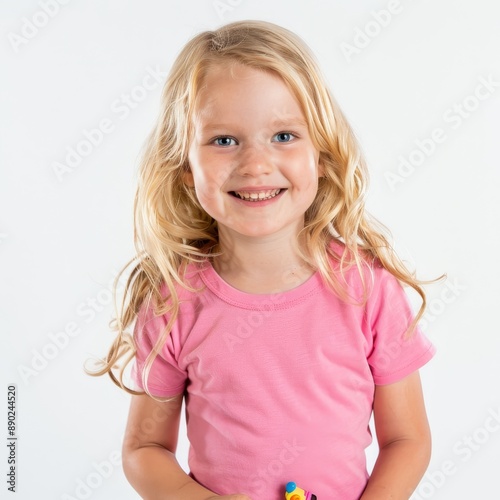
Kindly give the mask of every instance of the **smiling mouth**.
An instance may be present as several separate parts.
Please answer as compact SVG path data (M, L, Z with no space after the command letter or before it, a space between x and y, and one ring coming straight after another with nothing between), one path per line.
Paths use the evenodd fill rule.
M249 192L243 191L232 191L229 193L240 199L247 201L251 201L255 202L267 200L274 198L285 189L277 189L258 191Z

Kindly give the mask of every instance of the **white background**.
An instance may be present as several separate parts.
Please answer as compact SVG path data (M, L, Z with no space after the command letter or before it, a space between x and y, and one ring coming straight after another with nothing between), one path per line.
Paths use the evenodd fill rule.
M421 279L448 273L448 281L427 287L431 309L423 327L438 349L438 355L421 371L434 441L432 464L414 497L446 500L497 497L500 459L500 337L497 319L500 302L498 282L500 172L498 162L500 83L479 89L482 100L473 97L482 79L500 82L500 10L495 0L403 1L390 4L398 10L382 28L372 13L388 8L388 1L252 0L148 0L70 0L48 17L38 1L2 2L0 48L2 60L1 97L0 263L1 267L1 386L5 436L8 383L17 384L18 466L17 499L138 499L116 464L128 410L128 398L106 378L89 378L81 368L88 357L104 355L113 337L107 326L113 312L107 287L119 268L133 255L132 210L138 155L159 109L160 82L140 90L144 77L156 68L165 74L182 45L197 32L239 19L262 19L278 23L300 34L314 50L337 98L361 141L371 171L370 210L392 230L399 252L415 266ZM56 175L54 168L105 118L111 130L71 171ZM416 141L427 144L427 154L415 152L411 157L417 166L391 188L386 172L398 173L398 164L418 149ZM7 438L2 438L0 461L2 499L7 491ZM345 44L361 44L364 29L371 35L348 57ZM181 437L179 456L184 465L188 443ZM428 140L437 127L442 142L432 145ZM136 96L131 106L122 102L124 93ZM60 334L74 325L74 337ZM60 349L50 340L59 332ZM455 105L465 107L461 118ZM372 462L375 450L367 452Z

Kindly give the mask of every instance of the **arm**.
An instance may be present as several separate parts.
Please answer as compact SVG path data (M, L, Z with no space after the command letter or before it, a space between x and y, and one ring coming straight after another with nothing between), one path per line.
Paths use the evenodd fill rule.
M383 386L376 386L374 401L374 416L376 432L380 451L371 476L360 500L408 500L425 472L430 460L431 448L431 437L424 404L419 374L417 371L399 382Z
M132 398L123 446L123 466L124 472L129 482L144 500L213 500L217 499L250 500L246 495L237 495L219 496L203 487L186 474L175 459L182 401L182 395L175 396L171 401L160 403L146 395L132 396Z

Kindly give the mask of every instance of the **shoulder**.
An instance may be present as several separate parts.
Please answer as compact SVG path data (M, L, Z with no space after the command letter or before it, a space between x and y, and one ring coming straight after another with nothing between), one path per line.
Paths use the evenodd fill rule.
M146 297L141 306L138 315L139 320L146 321L159 318L166 323L175 304L178 304L179 309L185 309L185 304L191 304L198 299L205 286L200 275L206 265L203 261L202 263L190 263L186 265L183 271L179 274L181 282L174 280L170 288L164 280L160 285L158 293L151 293Z
M389 271L383 266L380 260L367 251L363 250L359 250L356 256L343 242L333 238L328 247L328 252L331 271L335 281L343 286L352 298L353 295L359 299L363 296L367 298L376 296L387 287L399 289L402 288L398 279Z

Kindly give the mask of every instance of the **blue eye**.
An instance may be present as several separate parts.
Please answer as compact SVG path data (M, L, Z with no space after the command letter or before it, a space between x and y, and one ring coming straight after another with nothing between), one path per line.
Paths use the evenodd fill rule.
M274 136L276 142L284 142L282 143L290 142L293 138L295 136L291 133L287 132L280 132Z
M225 136L221 136L214 139L214 143L219 146L225 147L234 145L236 142L233 138ZM232 140L234 143L233 145L231 142Z

